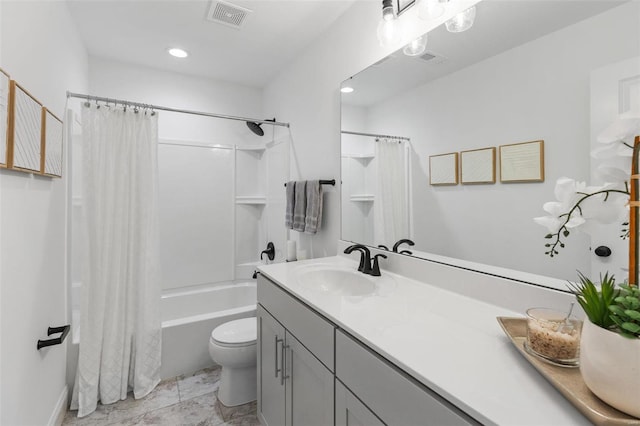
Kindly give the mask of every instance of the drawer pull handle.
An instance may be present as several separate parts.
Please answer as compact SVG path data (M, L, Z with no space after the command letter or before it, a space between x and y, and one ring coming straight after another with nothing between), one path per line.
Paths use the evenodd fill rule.
M274 355L275 363L275 378L277 378L279 373L283 370L278 368L278 344L283 344L283 339L279 339L277 335L275 335L275 342L274 346L275 350L275 357Z
M281 376L281 385L284 386L285 380L289 378L290 376L286 374L287 355L287 351L290 347L290 345L283 345L282 348L282 354L281 361L282 359L281 369L282 373Z

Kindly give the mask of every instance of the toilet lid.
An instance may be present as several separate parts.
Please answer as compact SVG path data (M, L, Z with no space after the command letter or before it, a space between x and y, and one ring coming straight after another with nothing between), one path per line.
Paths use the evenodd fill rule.
M242 319L230 321L219 326L214 329L211 334L211 338L215 341L224 344L237 344L248 343L256 341L257 337L256 317L251 317Z

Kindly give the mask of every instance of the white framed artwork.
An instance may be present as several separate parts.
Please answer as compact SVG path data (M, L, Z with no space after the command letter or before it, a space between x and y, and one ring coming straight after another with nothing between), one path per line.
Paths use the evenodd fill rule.
M0 70L0 167L6 167L8 163L8 141L9 119L10 84L11 83L10 76L1 69Z
M18 170L41 173L43 105L12 79L11 84L10 107L11 111L9 124L8 151L8 167Z
M44 133L42 167L42 171L45 175L58 177L62 177L63 145L63 122L50 111L43 107Z
M490 147L481 149L462 151L460 153L461 179L461 184L483 184L496 182L495 171L496 147Z
M516 182L540 182L544 181L544 140L504 145L499 146L500 158L500 180L505 183Z
M458 185L458 152L454 153L450 153L431 156L429 158L429 174L430 184L435 186L440 185Z

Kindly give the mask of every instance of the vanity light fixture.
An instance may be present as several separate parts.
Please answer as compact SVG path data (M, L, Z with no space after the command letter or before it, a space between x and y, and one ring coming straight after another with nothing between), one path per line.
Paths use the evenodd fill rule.
M417 56L422 54L426 50L427 40L427 34L425 34L417 38L412 41L408 44L403 47L403 53L408 56Z
M476 13L476 7L472 5L472 7L456 15L451 19L445 22L446 27L449 32L457 33L465 31L472 27L475 19Z
M183 58L185 58L189 56L188 52L182 49L178 48L170 48L166 50L171 56L182 59Z
M380 46L385 47L400 40L401 36L400 29L396 22L396 17L392 0L382 0L382 17L377 28L377 35Z

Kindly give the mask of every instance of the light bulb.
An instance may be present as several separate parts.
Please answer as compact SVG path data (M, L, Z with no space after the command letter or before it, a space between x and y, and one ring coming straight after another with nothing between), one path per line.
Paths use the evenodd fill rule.
M428 20L435 19L443 15L445 9L442 3L438 0L420 0L418 8L418 15L420 19Z
M345 86L341 88L341 92L344 93L350 93L354 92L354 88L349 86Z
M445 23L446 27L448 31L456 33L465 31L472 27L475 19L476 11L475 6L474 6L456 15Z
M188 52L185 51L185 50L178 48L170 48L166 51L172 56L178 58L185 58L188 56Z
M377 35L380 46L385 47L395 44L399 42L401 38L401 32L399 27L397 24L395 19L388 21L383 18L380 21L377 28Z
M403 53L408 56L417 56L423 53L426 49L427 39L426 34L415 39L408 44L403 48Z

